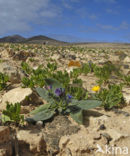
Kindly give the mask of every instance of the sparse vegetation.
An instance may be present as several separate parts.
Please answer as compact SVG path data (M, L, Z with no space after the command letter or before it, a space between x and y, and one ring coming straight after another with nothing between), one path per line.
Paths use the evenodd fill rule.
M96 95L98 99L100 99L102 102L102 106L106 109L108 110L114 107L116 107L114 108L120 107L124 104L124 100L122 92L122 87L121 85L117 85L113 84L115 85L110 85L109 84L108 89L101 89L99 93Z
M53 114L60 114L58 113L65 115L70 114L71 116L77 123L82 124L83 124L83 110L86 110L94 108L100 106L102 102L97 100L78 100L74 98L73 97L72 95L68 94L66 94L66 91L64 87L63 89L63 85L56 80L54 79L46 79L45 81L47 86L45 88L47 89L41 88L36 88L36 90L41 97L47 100L48 104L41 106L32 112L31 114L35 115L34 116L26 119L28 122L45 121L49 119L55 115Z
M20 115L21 107L20 103L17 103L13 104L7 103L6 108L6 110L3 110L2 113L2 122L4 123L9 122L13 122L17 125L21 123L23 124L24 120L24 116L22 115Z
M123 133L127 131L126 124L128 125L129 121L127 116L130 116L129 111L129 88L130 84L129 67L129 58L125 59L129 54L130 49L120 50L110 48L103 47L105 48L95 46L91 48L92 45L87 44L87 46L81 45L80 46L76 45L56 46L41 44L16 44L0 43L0 55L1 59L0 64L0 70L5 72L0 74L0 97L1 99L0 104L1 118L2 120L0 124L6 128L10 127L10 133L11 137L16 131L17 138L19 144L19 135L22 135L22 143L26 142L23 134L27 133L27 140L32 141L31 137L35 139L39 139L41 144L41 137L45 135L44 139L50 155L51 152L48 146L52 149L54 144L57 142L57 147L58 147L61 136L65 135L66 138L68 134L70 140L73 133L79 139L79 133L84 137L84 136L91 140L96 133L100 134L100 129L104 128L104 133L109 131L109 128L115 132L118 126ZM28 150L38 149L44 155L41 151L43 151L43 146L39 147L38 140L34 149L30 146L35 142L28 143L24 146L29 145ZM123 59L120 59L120 55L124 52L125 50L125 55L122 55ZM100 140L102 142L104 136L100 135L101 139ZM122 125L122 120L124 121L125 118L126 123ZM85 129L92 132L90 133L86 133ZM94 142L98 143L98 140L94 139ZM85 127L83 132L81 127ZM19 147L21 147L21 139L20 141ZM8 73L9 77L5 74L3 73ZM24 151L22 146L20 150ZM73 120L77 122L78 124L74 123ZM105 118L107 122L103 122ZM77 125L82 123L82 126ZM6 101L8 102L6 106ZM39 133L37 137L37 132Z
M4 89L6 86L9 79L9 77L7 75L0 72L0 91Z

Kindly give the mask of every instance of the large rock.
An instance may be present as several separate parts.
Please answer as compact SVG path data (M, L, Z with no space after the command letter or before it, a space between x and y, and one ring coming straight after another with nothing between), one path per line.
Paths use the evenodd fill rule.
M1 145L0 146L0 156L12 156L13 153L11 141L8 142Z
M4 126L0 126L0 156L8 156L6 155L11 156L12 154L12 147L10 138L10 134L9 127Z
M25 155L28 153L32 154L33 155L37 153L43 153L45 151L46 147L45 142L43 138L42 131L39 131L41 130L35 128L34 126L32 129L28 130L22 130L18 131L17 136L18 141L19 145L19 151L21 154L22 156L22 154Z
M95 127L95 128L99 127L99 126L107 123L108 121L109 123L109 119L110 120L108 116L104 115L103 115L99 117L95 117L91 116L89 119L89 124Z
M128 87L124 87L122 90L123 96L125 100L126 103L129 104L130 104L130 88Z
M63 136L60 140L59 144L60 150L60 154L57 156L90 156L91 148L95 148L93 147L92 146L92 141L93 141L91 137L91 140L88 136L88 132L85 128L83 131L83 129L78 132L78 133L70 135Z
M45 128L43 132L44 139L46 143L47 148L47 152L49 152L53 154L51 155L56 155L57 152L59 152L59 145L58 147L60 139L60 138L65 135L66 137L66 135L70 135L78 132L80 128L80 127L71 123L67 116L59 115L57 116L55 116L52 122L49 122L45 124Z
M105 131L110 135L112 139L111 144L114 145L114 143L118 141L123 138L128 137L130 137L128 134L119 133L117 130L113 129L109 129Z
M9 141L10 139L10 134L9 127L4 126L0 126L0 144L2 144Z
M10 79L11 83L18 83L22 80L21 79L24 75L21 70L16 67L11 63L5 62L1 63L0 64L0 72L7 74L9 77L9 81Z
M130 57L128 56L124 58L126 59L123 60L123 62L128 63L130 63Z
M112 62L116 62L120 61L119 56L117 56L109 55L109 60Z
M2 110L6 108L6 103L8 102L13 104L18 102L22 104L23 105L29 105L27 104L32 103L37 102L35 101L39 99L38 98L34 93L33 95L33 91L29 88L23 88L19 87L14 89L13 89L4 94L2 98L2 103L0 107L0 110Z

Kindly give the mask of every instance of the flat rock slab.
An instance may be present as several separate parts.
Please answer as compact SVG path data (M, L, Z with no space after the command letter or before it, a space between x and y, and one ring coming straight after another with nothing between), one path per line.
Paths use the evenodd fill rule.
M5 126L0 126L0 144L4 144L4 143L9 141L10 139L10 134L9 127Z
M0 145L0 156L12 156L13 154L12 145L10 140L9 142L5 143L2 145Z
M70 135L78 132L80 128L79 126L75 125L72 124L68 118L68 117L60 115L59 115L55 117L52 122L49 122L45 124L45 130L43 130L43 133L44 139L46 143L47 147L47 151L49 151L52 153L50 154L54 154L58 153L59 149L59 142L61 137L66 135Z
M46 147L45 144L42 133L43 132L39 130L35 127L32 127L32 131L31 129L27 130L26 128L26 130L22 130L18 131L17 136L18 141L19 145L19 151L21 154L22 152L24 156L25 155L28 153L26 152L31 153L32 153L33 156L35 152L36 153L40 153L44 151Z
M32 98L33 92L30 88L23 88L20 87L13 89L4 94L2 98L2 104L0 106L0 110L2 110L6 108L6 102L8 102L14 104L18 102L23 104L27 104L30 99Z
M19 83L21 80L23 76L24 78L24 76L23 72L11 63L9 62L4 62L0 64L0 72L7 74L9 77L10 82L16 84L14 83Z

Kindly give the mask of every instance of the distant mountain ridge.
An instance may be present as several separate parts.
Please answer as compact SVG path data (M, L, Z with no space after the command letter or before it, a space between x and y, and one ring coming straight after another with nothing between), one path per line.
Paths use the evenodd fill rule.
M57 42L61 43L65 43L65 42L50 38L46 36L41 35L35 36L29 38L25 38L19 35L11 35L13 36L8 36L1 38L0 39L0 43L42 43L46 44L47 43L59 43Z
M22 42L26 40L27 39L19 35L11 35L13 36L8 36L1 38L0 37L0 42L6 42L13 43Z

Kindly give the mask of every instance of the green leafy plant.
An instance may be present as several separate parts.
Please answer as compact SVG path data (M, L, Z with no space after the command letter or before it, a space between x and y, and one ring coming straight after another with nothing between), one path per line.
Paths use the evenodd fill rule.
M75 78L77 79L73 79L73 84L78 84L76 85L82 86L83 82L81 79Z
M103 83L107 83L108 82L110 77L112 74L113 73L118 76L121 76L121 74L119 70L115 65L108 61L109 62L106 62L103 66L103 67L96 66L93 68L95 76L96 76L100 79L97 81L99 84L100 85Z
M81 72L85 74L86 76L90 71L91 73L91 64L89 64L85 63L85 65L84 63L81 69Z
M66 115L70 114L71 116L77 123L82 124L83 124L83 110L86 110L94 108L100 106L102 102L97 100L78 100L72 97L72 95L68 94L66 94L66 90L64 89L62 84L58 81L54 79L45 79L46 84L45 88L36 88L37 93L48 102L48 103L41 106L37 108L33 111L31 113L33 116L29 118L25 119L29 122L35 122L40 120L41 121L45 121L51 118L55 115L61 114Z
M114 107L120 107L124 102L124 100L122 92L122 86L120 85L113 84L115 85L109 85L109 88L107 89L101 89L99 93L96 95L98 99L100 99L102 102L102 106L106 109L110 109Z
M40 65L36 70L30 69L30 66L28 69L28 65L26 66L24 66L26 74L27 72L28 74L28 76L22 78L22 81L23 87L28 87L33 88L37 86L43 87L44 85L44 78L46 78L49 74L49 73L46 69L42 69L42 68ZM31 70L31 74L30 72Z
M78 85L69 85L66 90L68 93L69 93L75 98L79 100L84 99L86 95L86 90L80 86Z
M57 67L56 63L48 63L46 68L43 69L41 65L36 69L35 70L30 68L28 64L24 62L23 61L21 65L22 67L22 68L27 75L27 76L22 79L23 88L24 87L28 87L32 88L37 87L43 87L45 83L44 79L53 75L54 74L55 76L54 72L57 68ZM57 76L58 78L58 73Z
M75 70L74 68L72 72L71 70L70 77L73 78L77 79L78 77L81 73L81 68L76 68Z
M6 86L7 81L8 83L9 77L7 75L0 72L0 91L4 89Z
M57 71L56 73L52 74L52 77L61 83L62 83L63 87L65 88L69 85L70 81L70 79L69 75L66 71L62 72L63 71Z
M96 66L94 69L94 73L99 79L98 83L101 85L103 82L107 82L111 74L111 71L108 66L100 67ZM108 68L107 69L107 67L108 67Z
M124 75L123 78L124 84L128 85L129 87L130 85L130 76L128 75L129 76Z
M50 72L54 72L57 68L57 64L55 63L48 63L47 66L50 71Z
M17 125L24 122L24 116L22 115L20 115L21 106L20 103L11 104L7 103L6 108L6 110L3 110L2 113L2 122L4 123L9 122L13 122Z
M31 74L32 70L29 65L25 62L22 62L21 65L23 71L27 74Z
M24 77L22 79L23 88L24 87L34 88L34 84L35 86L33 79L32 78Z

